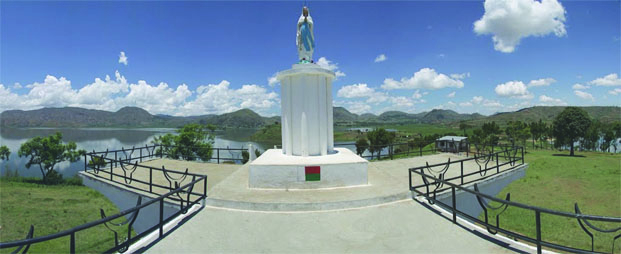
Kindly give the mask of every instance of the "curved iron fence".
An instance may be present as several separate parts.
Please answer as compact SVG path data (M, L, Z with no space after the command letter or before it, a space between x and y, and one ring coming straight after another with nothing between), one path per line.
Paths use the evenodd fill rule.
M130 188L146 191L131 184L138 183L148 185L148 192L156 194L155 188L166 192L144 203L140 195L135 206L108 217L100 208L101 219L83 224L60 232L44 236L34 237L34 226L31 226L26 238L22 240L0 243L0 249L16 248L13 253L26 253L31 245L60 238L69 236L68 253L76 253L76 234L87 229L102 225L109 229L114 235L115 246L107 249L106 253L126 251L130 245L158 229L160 239L164 234L164 225L180 215L188 212L191 207L198 204L206 199L207 175L189 173L187 169L183 171L152 167L138 164L145 158L153 155L153 150L146 146L146 151L151 151L145 154L141 151L137 157L131 157L136 149L127 149L99 152L93 152L85 154L85 172L97 177L106 179ZM141 233L132 236L131 227L143 208L159 203L159 219L157 223ZM164 218L164 202L179 202L180 210ZM153 183L153 172L162 172L169 186ZM133 173L137 170L149 170L149 181L135 178ZM117 228L127 226L127 235L122 243L119 243L119 233L113 227ZM124 222L118 223L112 221L125 216ZM122 173L113 171L117 165ZM189 178L187 183L182 183ZM112 154L115 158L109 158Z
M523 147L506 148L501 151L485 155L479 154L471 158L443 163L412 168L408 169L410 182L410 191L424 197L430 204L438 206L452 213L452 223L457 223L457 215L486 228L489 233L494 235L500 232L505 235L531 243L537 246L537 252L541 253L543 247L569 252L580 253L598 252L594 250L594 231L611 234L619 232L617 235L613 235L612 250L614 252L615 241L621 237L621 218L582 214L577 203L573 206L575 213L564 212L533 206L511 201L509 192L504 199L488 195L479 191L476 182L473 189L462 186L475 181L466 182L462 181L465 176L480 173L483 177L476 180L477 181L514 168L523 164ZM576 219L580 227L591 240L591 249L582 249L542 240L541 220L542 214L565 217ZM510 207L514 207L532 211L535 221L534 229L537 237L530 237L520 233L500 226L500 216ZM482 220L458 209L456 202L456 194L457 190L475 195L478 202L483 211L484 219ZM509 159L502 164L514 164L509 168L499 172L499 164L488 167L488 163L492 157ZM444 178L449 166L455 163L460 163L462 172L458 177ZM464 175L463 163L467 161L474 161L479 167L478 171ZM619 227L608 229L603 229L592 224L593 221L615 223ZM451 195L451 204L446 204L435 198L439 194ZM488 218L490 211L496 211L496 223L492 224ZM420 176L423 184L413 185L412 176ZM496 168L497 172L486 176L483 172ZM500 204L496 206L490 205L491 200ZM521 150L521 157L514 156L520 153ZM433 167L440 167L439 171Z

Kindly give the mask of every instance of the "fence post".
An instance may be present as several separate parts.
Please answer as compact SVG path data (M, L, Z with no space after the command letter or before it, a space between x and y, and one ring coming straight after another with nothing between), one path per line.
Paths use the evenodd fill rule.
M535 211L535 221L537 228L537 253L540 254L541 254L541 214L538 212L540 211Z
M522 158L521 157L522 161L522 164L524 164L524 149L522 146L521 150Z
M142 163L142 156L143 158L142 153L142 148L139 148L140 156L140 163Z
M159 237L161 238L163 235L163 199L160 199L159 206Z
M498 160L499 156L497 152L496 157L496 163L497 173L499 173L499 161Z
M389 149L390 159L393 160L393 147L392 143L389 147Z
M84 157L84 171L88 170L87 169L87 156L85 152Z
M217 164L221 163L220 162L220 152L219 148L216 148L217 152Z
M70 236L70 253L72 254L76 253L75 248L75 232L72 232Z
M451 186L452 196L452 209L453 215L452 219L454 224L456 224L456 202L455 191L455 187L453 186Z
M422 156L422 147L423 146L419 147L420 152L420 156Z
M467 157L469 157L470 145L471 144L467 143Z
M118 161L117 156L117 151L115 151L115 159L114 166L117 167L117 159Z
M463 161L464 160L460 161L461 173L461 185L465 184L464 183L464 179L463 166Z
M150 166L149 171L149 192L152 193L152 169Z

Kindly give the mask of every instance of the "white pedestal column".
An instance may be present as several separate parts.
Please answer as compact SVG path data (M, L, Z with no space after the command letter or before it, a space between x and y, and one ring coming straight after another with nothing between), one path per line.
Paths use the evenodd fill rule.
M277 77L281 84L282 140L283 154L298 156L318 156L332 153L334 144L333 139L332 81L335 77L334 72L320 67L315 64L294 64L291 69L280 72Z

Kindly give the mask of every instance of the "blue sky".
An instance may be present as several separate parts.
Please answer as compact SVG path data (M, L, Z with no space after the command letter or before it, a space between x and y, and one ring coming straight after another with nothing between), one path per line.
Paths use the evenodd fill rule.
M490 0L484 1L342 2L308 2L315 25L316 48L314 58L323 66L340 74L333 86L334 106L343 106L357 113L379 113L389 110L420 112L437 108L452 109L459 112L490 114L538 105L621 105L621 34L619 1L590 1L522 0L509 1ZM140 106L154 114L195 115L228 112L242 108L250 108L264 115L278 115L280 111L279 84L268 81L279 71L287 69L296 62L295 27L303 2L56 2L25 2L1 1L0 9L0 110L74 106L115 111L124 106ZM126 64L119 60L122 51L127 58Z

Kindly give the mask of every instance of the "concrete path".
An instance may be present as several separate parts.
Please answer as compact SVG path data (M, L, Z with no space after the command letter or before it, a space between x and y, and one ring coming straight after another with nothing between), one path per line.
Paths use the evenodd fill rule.
M509 250L485 240L454 224L412 200L406 200L379 206L355 209L325 212L265 212L232 210L207 207L193 218L149 249L148 253L290 253L509 253Z

